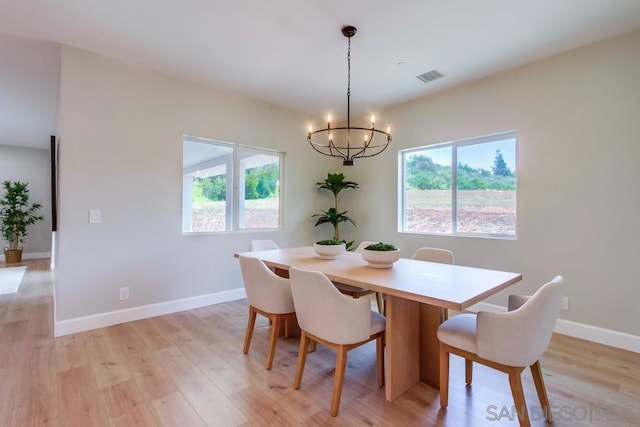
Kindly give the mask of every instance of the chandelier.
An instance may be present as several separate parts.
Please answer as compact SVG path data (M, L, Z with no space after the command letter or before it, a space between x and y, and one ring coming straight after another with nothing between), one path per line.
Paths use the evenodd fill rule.
M350 101L351 93L350 89L351 73L351 38L356 34L357 30L354 26L344 26L341 30L343 35L348 38L348 50L347 54L348 70L347 103L347 126L331 127L331 116L328 116L326 128L313 131L312 126L308 128L307 140L314 149L320 153L327 156L342 158L344 166L352 166L356 158L372 157L379 154L386 149L392 139L389 126L386 131L375 129L375 116L371 116L371 127L361 127L351 126L350 115ZM323 143L316 140L327 138Z

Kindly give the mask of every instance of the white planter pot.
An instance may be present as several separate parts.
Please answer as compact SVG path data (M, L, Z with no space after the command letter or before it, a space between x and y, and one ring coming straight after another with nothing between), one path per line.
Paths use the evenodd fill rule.
M367 262L370 267L377 268L392 268L394 262L396 262L400 257L400 248L393 251L379 251L363 249L361 253L363 259Z
M316 253L320 258L325 259L335 259L339 258L342 254L346 252L346 244L344 243L337 245L320 245L316 243L314 245L314 249Z

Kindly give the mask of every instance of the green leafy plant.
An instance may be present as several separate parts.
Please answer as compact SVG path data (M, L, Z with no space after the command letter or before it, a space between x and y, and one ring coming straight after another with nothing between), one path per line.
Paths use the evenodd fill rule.
M349 222L355 226L356 222L347 215L348 211L339 212L338 197L339 193L346 189L358 189L358 184L354 182L345 180L344 174L340 173L328 173L326 179L322 182L315 183L319 189L325 189L330 191L334 197L334 206L325 211L321 211L321 213L311 216L317 219L315 226L323 224L332 224L334 231L333 240L340 241L339 227L340 223ZM346 242L347 248L352 246L354 242Z
M394 251L398 249L395 245L386 243L379 242L379 243L372 244L365 247L364 249L368 250L379 251Z
M19 244L24 243L24 238L28 235L27 228L39 221L43 220L43 216L35 214L43 206L39 203L29 204L29 194L28 183L7 181L3 181L3 185L5 192L4 196L0 201L0 232L3 238L9 242L8 250L20 250Z
M340 245L347 242L345 242L341 240L329 239L325 239L327 240L321 240L316 242L316 244L321 245Z

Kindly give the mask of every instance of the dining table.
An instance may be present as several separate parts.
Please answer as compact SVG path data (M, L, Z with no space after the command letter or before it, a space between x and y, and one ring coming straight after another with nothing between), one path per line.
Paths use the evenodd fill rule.
M336 259L324 259L319 257L311 246L236 253L236 257L241 255L257 257L281 276L288 277L288 268L293 267L322 272L334 283L365 288L385 294L386 337L385 398L390 402L421 381L435 388L439 388L439 345L437 337L437 328L444 320L444 309L462 311L523 279L519 273L401 258L389 268L373 268L363 259L360 253L346 252Z

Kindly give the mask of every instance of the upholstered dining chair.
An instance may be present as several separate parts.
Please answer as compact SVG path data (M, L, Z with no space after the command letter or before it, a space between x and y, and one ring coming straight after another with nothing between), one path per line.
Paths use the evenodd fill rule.
M421 247L415 251L411 258L411 259L446 264L454 264L454 256L452 252L446 249L427 247Z
M370 302L362 299L350 298L340 293L323 273L291 267L290 271L291 289L297 316L301 331L300 347L294 383L294 390L300 388L308 350L308 341L320 343L336 351L337 357L330 414L334 417L338 414L345 373L348 351L376 339L377 357L376 367L379 387L384 385L384 335L386 324L384 316L371 310Z
M277 339L281 326L284 325L286 337L288 333L289 324L295 320L295 312L289 280L278 276L269 269L260 259L246 256L239 256L242 275L249 305L249 317L243 349L244 354L248 353L252 338L257 314L261 314L270 320L271 327L268 352L265 366L267 370L271 369L276 349Z
M376 243L378 242L368 241L362 241L357 247L354 251L356 253L360 253L368 246Z
M277 249L279 248L276 243L272 240L268 239L264 239L260 240L252 240L250 241L249 250L252 251L257 251L266 250Z
M259 240L251 240L249 246L249 251L253 252L256 251L268 250L275 249L279 249L279 247L273 240L267 239L263 239ZM268 267L272 271L276 272L274 268ZM271 325L271 320L270 323Z
M453 317L439 326L437 335L440 342L440 401L442 409L448 407L449 363L449 354L455 354L465 358L465 381L469 386L472 381L472 363L477 362L508 374L510 386L521 426L529 426L530 422L521 381L521 373L526 367L530 367L538 396L546 418L551 421L549 402L542 375L539 359L547 348L551 338L561 302L564 286L563 276L556 276L553 280L545 284L532 297L509 296L509 311L505 313L480 312L476 314L461 314Z

